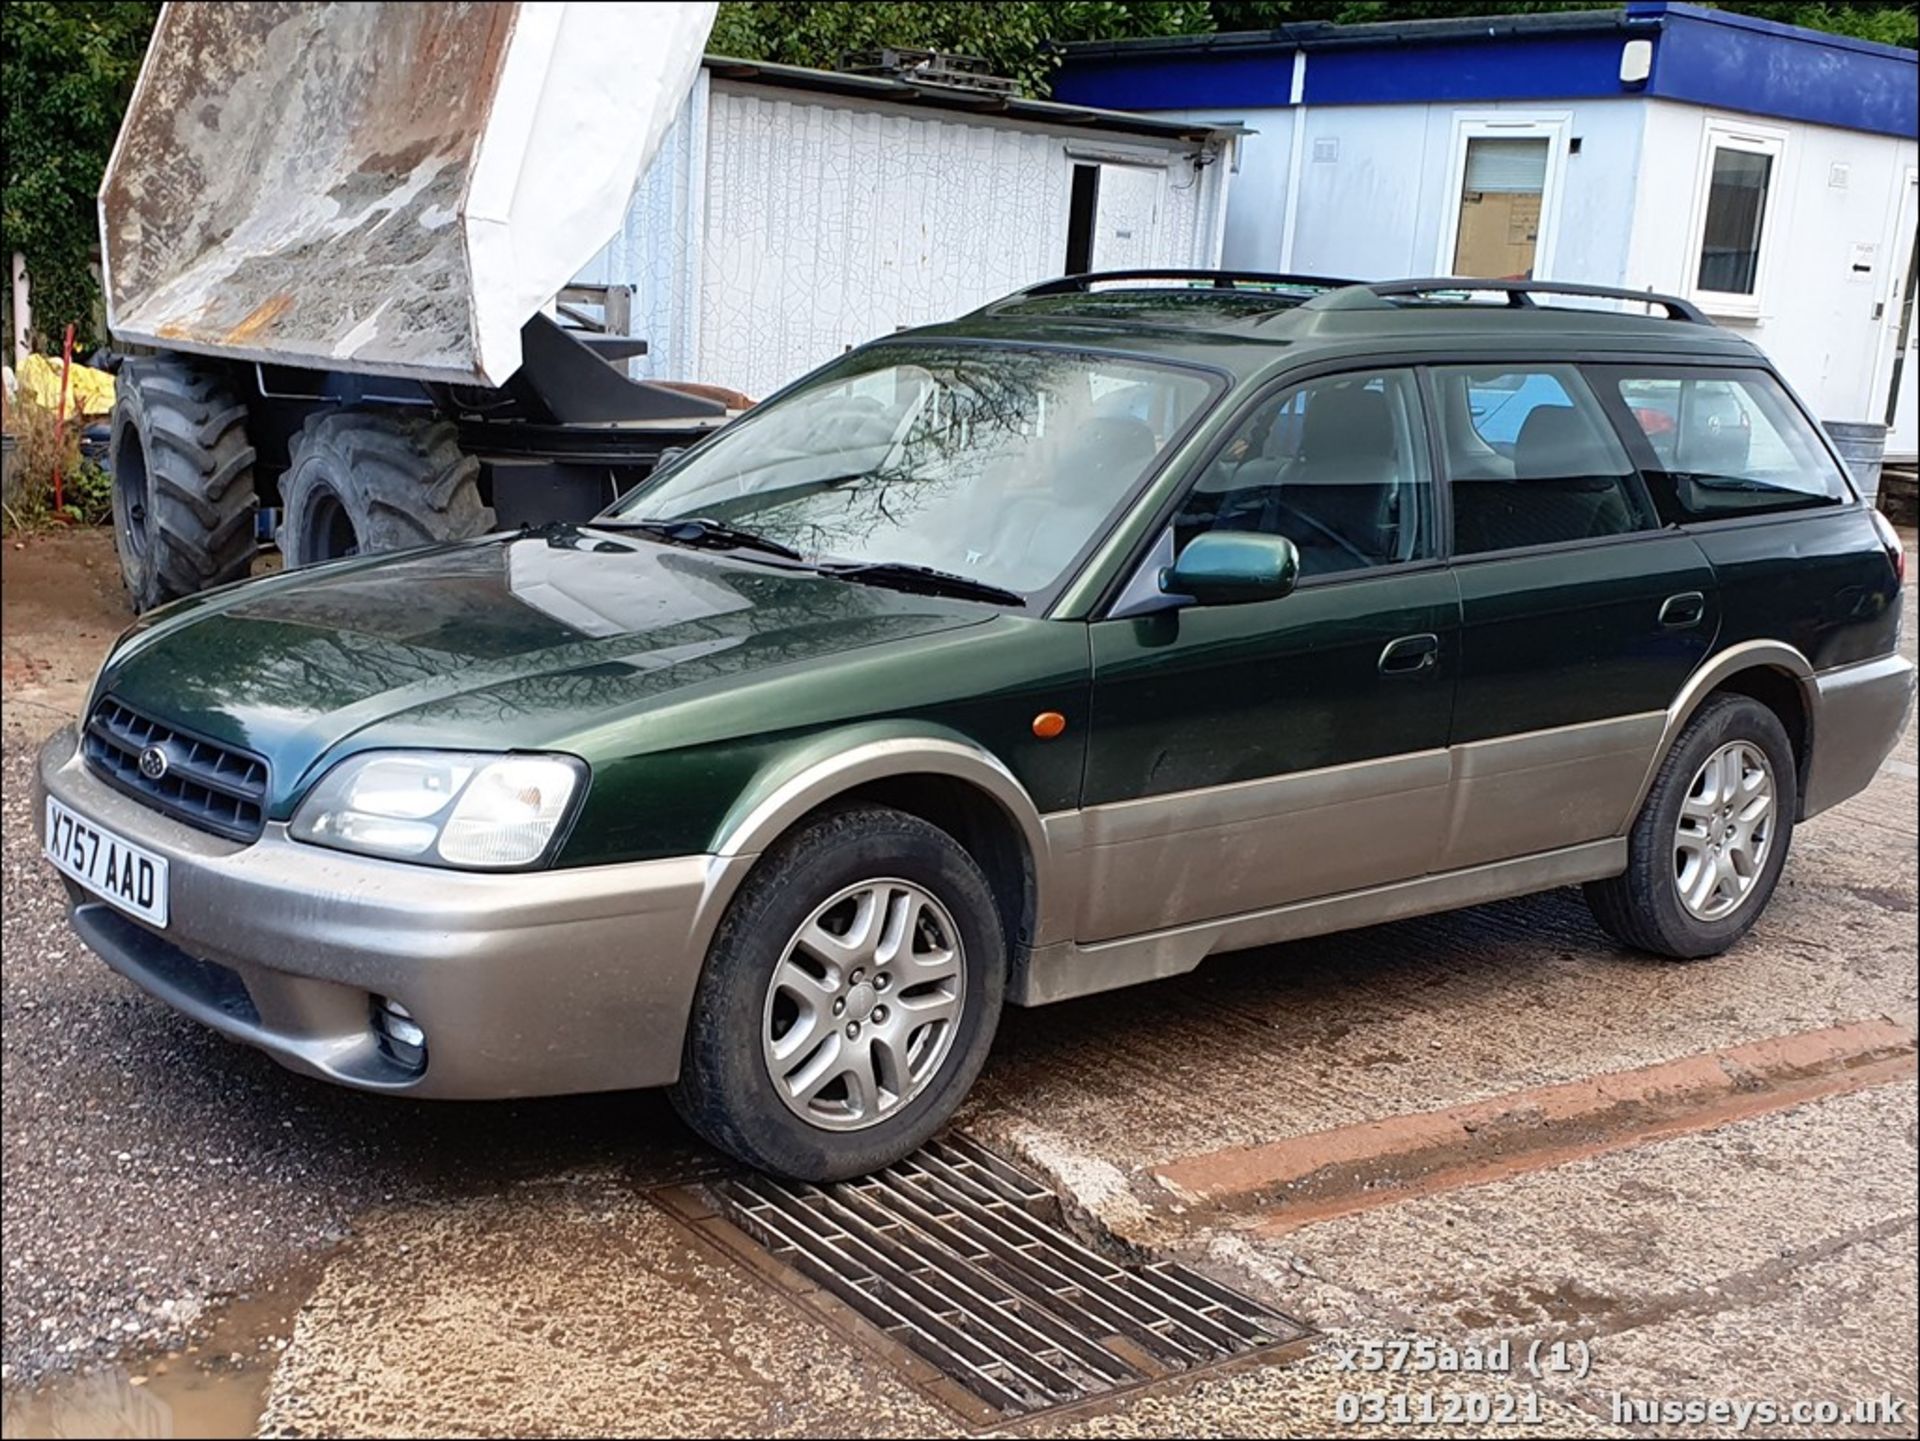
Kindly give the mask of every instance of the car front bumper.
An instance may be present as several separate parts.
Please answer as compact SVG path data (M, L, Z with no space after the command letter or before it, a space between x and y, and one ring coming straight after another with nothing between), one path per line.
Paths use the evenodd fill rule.
M180 824L110 787L84 767L70 726L54 736L39 753L34 824L44 831L46 795L168 860L171 912L166 930L153 930L69 880L75 929L110 966L173 1007L299 1071L359 1088L438 1098L508 1097L654 1086L676 1079L693 990L736 860L702 855L618 865L503 874L464 872L376 860L293 841L279 822L252 844L237 844ZM380 996L399 1002L426 1033L424 1070L385 1045L373 1019Z

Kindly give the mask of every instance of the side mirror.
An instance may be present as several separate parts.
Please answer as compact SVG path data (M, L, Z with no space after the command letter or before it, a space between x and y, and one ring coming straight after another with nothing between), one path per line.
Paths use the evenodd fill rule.
M1243 603L1279 599L1293 592L1300 572L1297 548L1285 537L1257 532L1206 532L1192 540L1160 577L1160 589L1167 594L1187 596L1200 605Z

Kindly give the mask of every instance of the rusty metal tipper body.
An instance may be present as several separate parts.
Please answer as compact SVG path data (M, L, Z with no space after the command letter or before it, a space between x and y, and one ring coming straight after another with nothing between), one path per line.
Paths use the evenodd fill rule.
M164 352L130 362L112 441L123 574L141 609L247 574L257 539L274 536L292 565L464 536L503 523L585 518L648 473L662 453L726 421L725 401L628 379L625 364L646 342L624 333L628 296L610 289L583 309L573 280L620 224L639 176L656 153L696 74L715 7L709 3L265 3L165 7L99 194L109 328L119 344Z

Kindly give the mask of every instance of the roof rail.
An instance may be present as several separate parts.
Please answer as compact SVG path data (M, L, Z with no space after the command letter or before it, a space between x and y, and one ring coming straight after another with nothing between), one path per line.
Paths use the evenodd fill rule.
M1580 283L1525 280L1486 279L1470 277L1437 277L1432 278L1362 283L1318 297L1306 303L1306 308L1337 309L1368 307L1393 297L1430 295L1452 292L1478 292L1505 293L1509 307L1532 308L1534 295L1562 295L1607 298L1665 307L1668 319L1711 326L1714 321L1690 301L1662 293Z
M1206 284L1221 290L1282 285L1331 291L1355 286L1361 283L1349 278L1252 271L1163 268L1147 268L1092 272L1058 277L1026 287L1002 299L1006 300L1089 292L1095 284L1149 280L1184 281L1194 285Z

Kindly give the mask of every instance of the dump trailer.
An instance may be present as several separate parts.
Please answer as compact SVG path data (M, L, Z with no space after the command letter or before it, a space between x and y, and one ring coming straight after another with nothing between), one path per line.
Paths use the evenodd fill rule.
M123 576L139 610L246 576L255 561L263 509L279 517L275 538L288 566L453 539L525 522L587 518L647 474L663 454L723 424L745 399L716 388L632 381L625 367L646 341L620 333L618 296L577 297L568 284L618 228L636 185L694 80L716 6L710 3L169 3L161 13L98 197L109 330L127 350L112 428L113 509Z

